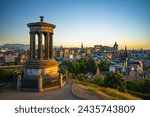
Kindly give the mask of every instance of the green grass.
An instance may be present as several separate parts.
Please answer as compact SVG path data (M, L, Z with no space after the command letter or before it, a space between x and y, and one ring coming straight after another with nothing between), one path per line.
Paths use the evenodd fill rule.
M128 90L128 92L143 99L146 100L150 100L150 94L148 93L144 93L133 91Z
M83 85L85 89L89 90L99 95L104 99L115 100L138 100L142 99L140 98L128 93L121 92L115 89L104 87L99 86L94 84L89 83L85 82L87 83L83 82L77 81L76 82Z

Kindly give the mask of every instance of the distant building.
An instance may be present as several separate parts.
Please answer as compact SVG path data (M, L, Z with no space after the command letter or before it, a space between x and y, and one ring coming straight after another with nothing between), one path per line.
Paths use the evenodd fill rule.
M83 41L81 44L81 51L83 48Z
M113 47L113 58L118 58L118 45L116 41Z
M27 58L26 54L20 54L19 57L20 63L25 63L27 60Z
M138 72L142 72L143 70L143 62L142 61L134 60L128 60L128 62L126 59L125 63L127 61L127 67L129 67L129 68Z
M103 46L101 45L94 45L94 48L95 52L98 52L102 50L103 48Z
M5 64L16 64L17 62L16 63L17 57L16 56L9 54L10 55L6 55L5 54L4 59Z
M91 53L91 48L86 48L86 55L92 54Z
M53 50L53 57L56 58L57 54L56 49L55 47Z
M128 58L128 51L126 45L125 47L124 54L124 58Z
M83 43L81 43L81 48L80 53L84 53L85 51L84 46L83 48Z
M4 52L0 52L0 57L4 57Z
M69 54L75 54L75 53L74 49L69 49Z

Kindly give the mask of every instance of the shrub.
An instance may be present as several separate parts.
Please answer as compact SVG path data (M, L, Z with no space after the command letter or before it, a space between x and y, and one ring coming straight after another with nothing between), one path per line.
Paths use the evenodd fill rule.
M83 74L78 74L77 77L78 80L83 81L87 81L88 79L88 77Z
M126 83L125 80L124 80L122 75L118 73L116 73L110 72L110 74L109 72L104 80L104 84L105 86L117 89L121 91L125 91L126 87Z
M94 78L90 78L89 81L91 83L96 84L100 86L103 86L104 84L104 78L96 77L92 77Z
M109 71L109 65L110 65L107 61L103 61L97 66L99 66L99 70L102 71Z
M11 71L7 70L3 69L5 70L0 70L0 83L8 82L12 82L13 81L13 77L14 73Z
M127 89L133 91L144 93L150 93L150 79L138 79L140 80L127 81Z
M68 68L68 71L71 73L75 73L76 75L82 73L86 74L88 72L92 72L94 75L96 72L96 64L94 59L90 58L91 59L82 58L77 62L70 62L67 64Z

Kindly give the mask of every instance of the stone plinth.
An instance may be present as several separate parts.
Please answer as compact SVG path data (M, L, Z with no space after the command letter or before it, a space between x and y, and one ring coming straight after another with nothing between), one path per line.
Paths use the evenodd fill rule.
M25 71L24 76L25 78L29 78L35 76L39 76L39 75L43 76L47 75L51 78L59 76L58 75L58 64L56 60L54 59L50 59L48 60L29 60L25 63L24 67L25 65L24 70Z

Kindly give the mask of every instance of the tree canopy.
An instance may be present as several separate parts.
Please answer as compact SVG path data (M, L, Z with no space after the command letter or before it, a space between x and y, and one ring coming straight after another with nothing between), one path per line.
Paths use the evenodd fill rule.
M88 72L92 72L94 75L96 72L96 64L94 60L95 59L89 58L90 59L85 58L81 58L79 61L75 62L69 62L68 65L68 69L70 73L80 74L81 73L86 74Z
M99 70L102 71L109 71L109 65L110 65L107 61L103 61L97 66L99 66Z
M109 72L111 73L108 73L105 79L104 80L104 85L110 87L117 89L121 91L125 91L126 85L125 80L124 80L122 75L118 73Z

